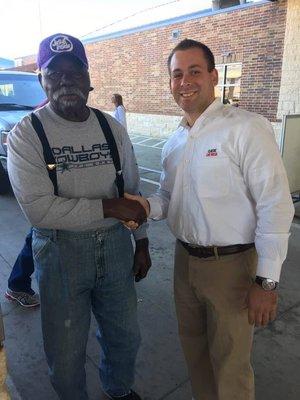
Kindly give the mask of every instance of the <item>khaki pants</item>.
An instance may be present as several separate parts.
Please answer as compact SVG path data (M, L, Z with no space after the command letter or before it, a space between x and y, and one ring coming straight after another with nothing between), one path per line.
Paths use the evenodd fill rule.
M237 254L222 256L217 261L215 257L205 258L191 257L177 240L175 255L175 272L174 281L175 299L180 338L187 364L192 387L193 396L195 400L254 400L254 379L250 359L253 336L253 327L248 324L248 313L244 305L245 297L255 275L257 263L257 255L254 248Z
M4 348L0 344L0 400L10 400L9 394L8 394L5 382L7 374L6 364L6 360Z

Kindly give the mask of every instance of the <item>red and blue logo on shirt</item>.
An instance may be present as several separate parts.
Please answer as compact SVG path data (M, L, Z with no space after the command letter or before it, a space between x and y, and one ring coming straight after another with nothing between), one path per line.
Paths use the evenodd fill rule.
M218 155L217 150L216 148L212 149L209 149L206 154L206 157L213 157Z

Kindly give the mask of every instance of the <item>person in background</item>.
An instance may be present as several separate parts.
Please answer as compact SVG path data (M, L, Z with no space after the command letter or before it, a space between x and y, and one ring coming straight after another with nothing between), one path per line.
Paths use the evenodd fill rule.
M126 110L123 104L123 99L121 95L119 94L113 94L112 98L112 102L115 106L115 109L113 113L113 117L123 125L126 130L127 130L126 111Z
M10 300L18 302L22 307L29 308L39 306L40 302L38 293L35 293L31 286L31 276L34 271L34 265L31 241L32 243L32 228L26 237L24 245L15 262L8 280L8 287L5 293L5 297ZM36 110L42 107L48 103L48 98L41 103L35 107Z
M5 293L5 297L10 300L18 302L22 307L29 308L38 306L40 304L39 297L38 293L35 293L31 286L31 276L34 271L34 263L32 251L32 228L26 237L24 245L15 262L8 280L8 287Z

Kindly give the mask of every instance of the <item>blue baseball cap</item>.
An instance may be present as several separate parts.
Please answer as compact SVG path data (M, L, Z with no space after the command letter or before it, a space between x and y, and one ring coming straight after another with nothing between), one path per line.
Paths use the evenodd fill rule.
M83 44L80 40L70 35L59 33L57 33L46 38L40 43L39 47L39 51L37 57L37 65L39 70L46 68L50 63L53 59L62 54L71 54L81 61L84 66L88 67L88 62Z

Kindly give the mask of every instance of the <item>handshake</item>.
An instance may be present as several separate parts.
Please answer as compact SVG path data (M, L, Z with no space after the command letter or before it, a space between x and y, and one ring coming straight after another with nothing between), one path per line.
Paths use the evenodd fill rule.
M124 198L104 199L102 200L103 208L103 213L105 218L111 217L116 218L123 222L127 227L131 229L135 229L148 219L147 218L150 212L150 206L148 201L144 197L125 193Z

